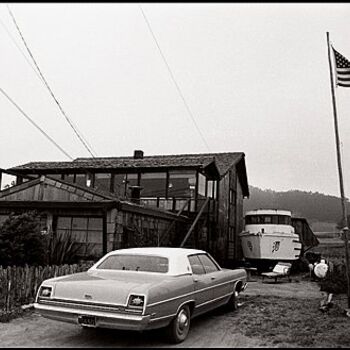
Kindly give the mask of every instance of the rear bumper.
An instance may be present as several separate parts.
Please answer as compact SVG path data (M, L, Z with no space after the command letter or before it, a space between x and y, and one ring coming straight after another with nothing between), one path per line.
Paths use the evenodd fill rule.
M34 306L35 310L39 312L42 316L54 320L78 324L78 317L83 315L96 316L96 327L126 330L144 330L148 328L153 328L150 324L150 320L151 316L149 315L142 316L136 315L120 314L105 312L74 309L64 307L60 307L35 303Z

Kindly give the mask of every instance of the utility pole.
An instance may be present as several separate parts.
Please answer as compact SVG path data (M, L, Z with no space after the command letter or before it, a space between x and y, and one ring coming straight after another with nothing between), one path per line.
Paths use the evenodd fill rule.
M350 291L349 258L348 235L349 230L347 213L346 198L344 194L344 190L342 168L341 160L340 143L337 116L337 112L335 95L334 80L333 74L331 54L331 50L329 38L329 32L327 32L327 37L328 53L330 72L331 87L333 107L335 133L337 156L338 169L339 175L339 179L341 198L343 218L343 236L345 248L346 269L347 281L347 290L348 308L350 308Z

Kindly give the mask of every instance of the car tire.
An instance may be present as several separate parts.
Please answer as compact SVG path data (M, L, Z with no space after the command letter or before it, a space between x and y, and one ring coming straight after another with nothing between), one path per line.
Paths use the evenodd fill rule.
M227 304L227 306L230 311L234 311L238 309L238 292L235 290L233 294L231 296Z
M185 340L188 334L190 327L190 316L191 318L190 310L188 305L183 305L179 310L176 316L172 321L168 327L167 331L168 331L169 340L173 343L179 343Z

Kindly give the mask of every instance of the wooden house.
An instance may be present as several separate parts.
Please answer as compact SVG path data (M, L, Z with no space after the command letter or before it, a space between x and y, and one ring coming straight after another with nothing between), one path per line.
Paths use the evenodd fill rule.
M82 245L82 252L90 242L95 244L94 254L98 256L114 249L132 246L149 245L195 247L208 250L225 266L230 266L243 257L238 234L243 230L243 200L249 193L244 152L144 156L143 151L137 150L131 157L78 158L70 162L34 162L14 167L4 171L16 175L16 185L0 192L0 222L11 213L34 209L41 213L45 230L51 234L73 234Z

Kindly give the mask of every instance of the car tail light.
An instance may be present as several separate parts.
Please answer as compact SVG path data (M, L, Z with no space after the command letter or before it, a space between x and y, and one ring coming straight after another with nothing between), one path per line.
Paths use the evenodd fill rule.
M139 309L143 309L145 301L145 297L142 295L130 295L128 303L128 307L131 308Z

